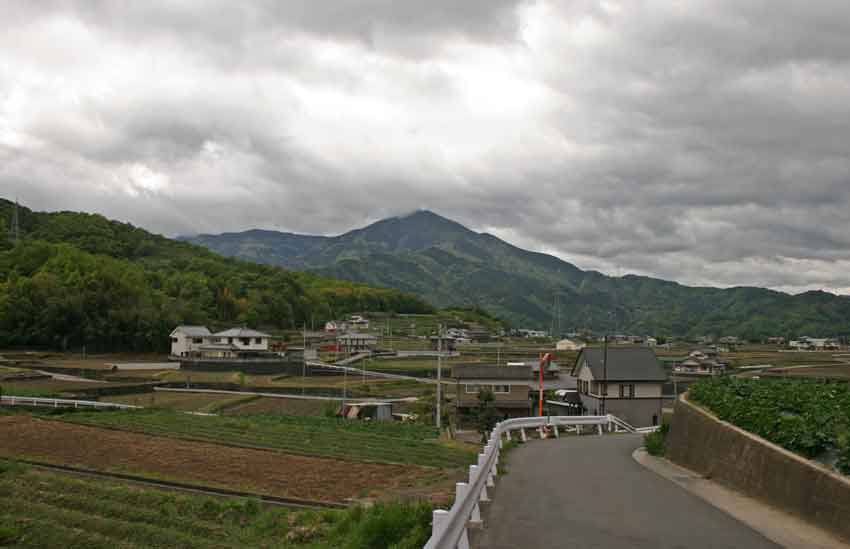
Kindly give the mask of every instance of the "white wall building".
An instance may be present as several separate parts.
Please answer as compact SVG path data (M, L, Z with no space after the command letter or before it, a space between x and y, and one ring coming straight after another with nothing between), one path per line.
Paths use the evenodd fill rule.
M211 343L233 345L239 350L267 351L269 347L269 340L271 336L268 334L254 330L245 328L231 328L231 329L213 334Z
M201 346L205 343L208 343L211 333L205 326L199 326L181 325L174 329L170 335L171 341L171 355L180 357L187 356L191 353L199 351Z

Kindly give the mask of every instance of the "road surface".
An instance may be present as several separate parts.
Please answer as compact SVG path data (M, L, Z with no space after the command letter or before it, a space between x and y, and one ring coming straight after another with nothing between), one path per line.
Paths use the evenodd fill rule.
M480 547L485 549L548 548L616 549L620 548L747 549L778 548L776 544L700 499L634 461L630 454L643 443L640 435L610 435L573 437L532 442L511 451L507 459L508 474L499 478L494 499L487 517Z

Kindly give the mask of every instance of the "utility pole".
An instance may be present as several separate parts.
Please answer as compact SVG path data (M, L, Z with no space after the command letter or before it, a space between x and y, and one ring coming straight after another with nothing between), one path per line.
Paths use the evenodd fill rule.
M302 396L305 395L306 385L306 357L307 353L306 340L306 321L304 324L302 335L303 348L302 355Z
M607 332L604 337L603 348L603 384L601 389L600 387L600 391L602 406L601 413L603 414L607 413L606 408L607 384L607 367L608 345L608 337Z
M436 424L438 431L441 429L441 400L442 396L441 385L442 351L442 326L441 323L438 327L438 352L437 359L438 363L437 372L436 405Z

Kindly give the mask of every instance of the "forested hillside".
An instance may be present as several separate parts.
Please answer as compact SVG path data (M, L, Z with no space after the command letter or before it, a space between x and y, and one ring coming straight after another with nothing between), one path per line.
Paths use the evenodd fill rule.
M199 236L191 239L223 254L317 272L329 276L413 292L438 306L479 306L517 325L551 328L554 317L559 317L562 330L576 328L674 336L735 335L751 339L773 336L833 336L850 334L850 298L818 291L795 295L754 287L720 288L686 286L673 282L641 276L610 277L595 271L585 271L554 256L524 250L488 234L476 232L431 212L421 211L410 215L386 219L335 237L322 237L260 231ZM560 303L556 315L555 299Z
M418 297L395 290L380 288L223 257L193 244L174 241L98 215L68 212L42 213L19 207L20 243L14 247L8 229L15 204L0 199L0 337L0 346L43 346L60 349L86 347L90 350L165 350L168 345L168 333L179 323L207 324L211 327L238 324L269 329L286 329L323 321L350 312L360 311L431 312L433 308Z

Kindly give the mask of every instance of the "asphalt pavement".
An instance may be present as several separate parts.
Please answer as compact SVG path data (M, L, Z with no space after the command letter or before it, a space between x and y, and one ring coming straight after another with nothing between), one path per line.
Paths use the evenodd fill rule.
M780 547L760 534L675 484L635 462L631 453L643 443L640 435L593 435L530 442L510 451L507 457L508 474L499 477L490 508L486 514L480 547L486 549L546 548L615 549L621 548L756 549Z

